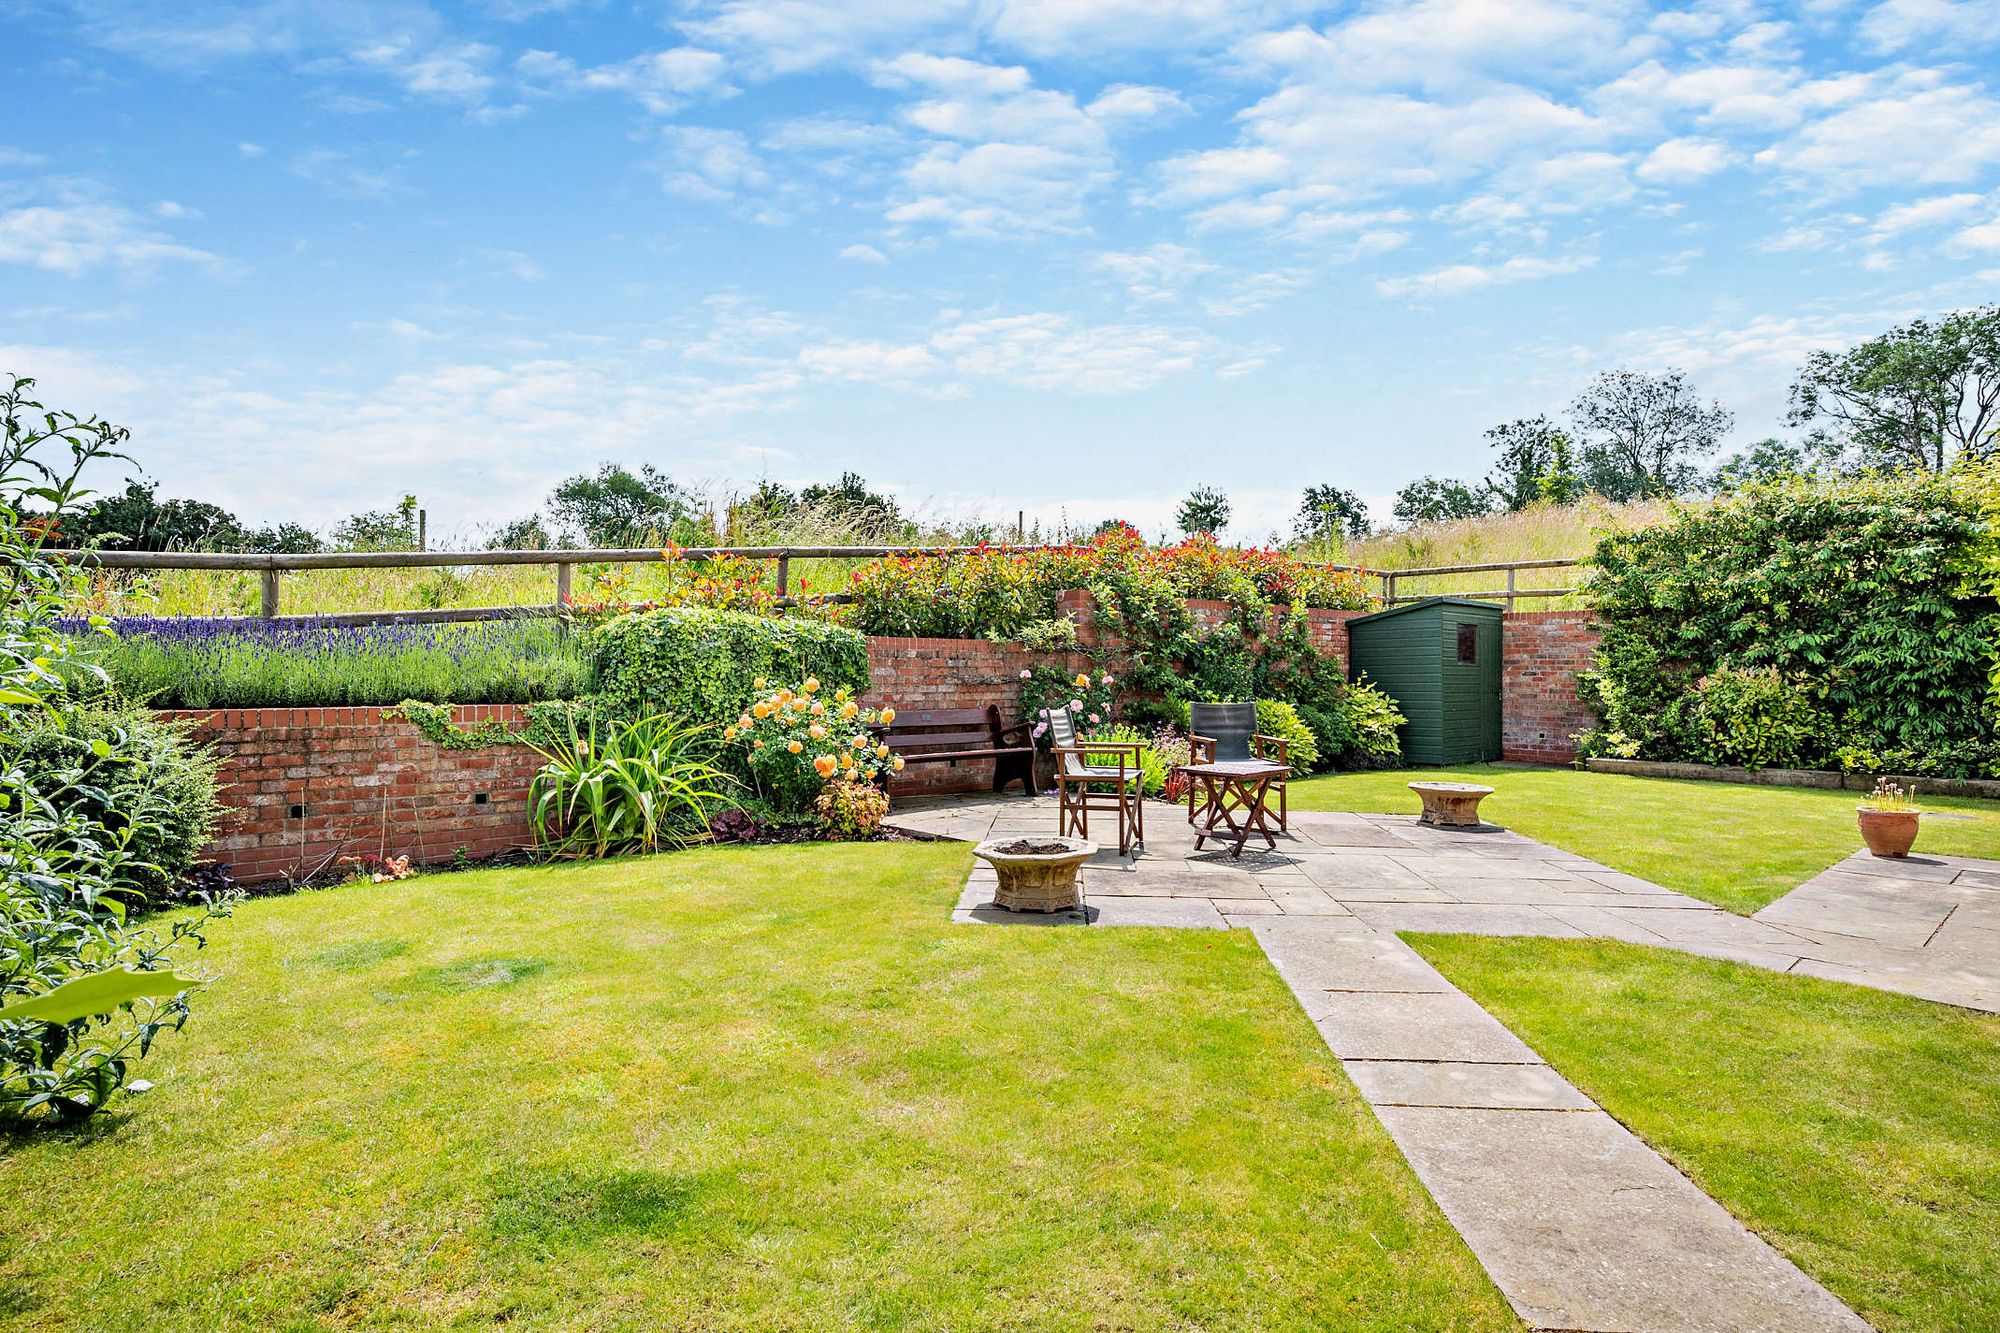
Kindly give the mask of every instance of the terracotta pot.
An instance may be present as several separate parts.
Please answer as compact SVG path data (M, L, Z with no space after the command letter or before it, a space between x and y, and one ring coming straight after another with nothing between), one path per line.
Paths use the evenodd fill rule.
M1882 810L1862 807L1858 809L1859 829L1870 852L1877 857L1894 859L1907 856L1918 835L1919 812L1906 810Z

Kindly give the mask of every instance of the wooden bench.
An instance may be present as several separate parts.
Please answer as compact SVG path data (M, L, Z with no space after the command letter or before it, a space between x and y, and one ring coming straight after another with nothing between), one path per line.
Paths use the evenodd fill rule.
M993 791L1001 791L1010 783L1019 780L1026 794L1034 795L1034 747L1027 722L1004 728L998 706L990 705L983 709L898 710L893 724L879 731L893 752L902 758L906 765L988 759L994 760Z

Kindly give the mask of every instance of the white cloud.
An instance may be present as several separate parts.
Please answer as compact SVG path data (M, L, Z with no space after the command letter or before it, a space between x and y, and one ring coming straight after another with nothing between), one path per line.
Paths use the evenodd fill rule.
M1170 302L1182 299L1196 280L1217 270L1217 266L1204 260L1199 252L1186 246L1166 241L1142 251L1106 252L1096 256L1094 267L1106 273L1123 286L1134 300L1144 302Z
M1870 229L1878 234L1893 234L1915 229L1935 227L1958 221L1977 211L1986 202L1984 197L1975 193L1932 196L1885 208L1873 221Z
M1666 141L1656 146L1635 169L1635 175L1644 183L1658 185L1690 183L1701 180L1726 168L1735 158L1734 152L1723 142L1711 138L1683 137Z
M1192 370L1209 351L1209 341L1200 335L1147 325L1111 325L1083 326L1065 315L1032 314L965 321L932 337L930 346L950 361L956 373L1040 390L1085 395L1128 393L1150 388L1172 375Z
M402 190L400 163L372 158L353 150L317 148L295 154L287 166L290 171L333 195L351 198L383 199Z
M1988 46L2000 40L2000 0L1887 0L1871 9L1858 25L1859 34L1881 51L1899 51L1907 47L1931 43L1957 51L1968 46Z
M1143 85L1121 84L1107 89L1085 107L1086 115L1104 125L1142 124L1180 117L1191 114L1191 108L1179 94L1165 88Z
M671 115L698 97L727 95L735 90L726 81L726 60L717 52L683 46L636 56L627 60L584 68L565 56L542 50L529 50L516 61L516 69L529 92L548 94L571 94L589 92L615 92L631 96L653 115Z
M838 257L845 261L879 265L886 264L889 260L878 248L865 243L855 243L844 247L839 253Z
M1962 251L1979 251L2000 252L2000 215L1992 220L1957 232L1951 239L1950 243L1954 249ZM1991 282L1990 273L1984 280Z
M1516 257L1497 264L1459 264L1412 276L1379 280L1375 285L1376 292L1394 298L1448 297L1499 285L1504 285L1546 277L1574 273L1595 265L1594 256L1573 256L1559 259Z
M0 145L0 169L35 167L43 164L46 160L42 155L6 145Z
M19 263L72 276L105 266L144 271L166 262L187 262L214 268L221 263L214 254L178 243L150 226L137 214L121 206L99 203L74 203L55 206L31 206L0 213L0 263Z
M1955 184L1973 181L2000 163L2000 103L1981 89L1959 85L1927 86L1929 76L1909 75L1895 88L1807 124L1787 139L1757 154L1758 163L1807 180L1827 192L1842 192L1865 186Z
M237 145L239 155L247 159L253 159L263 156L266 150L257 143L245 141Z
M1251 64L1266 64L1334 86L1366 88L1413 87L1435 90L1463 88L1511 75L1534 75L1544 79L1553 71L1570 72L1610 67L1626 55L1631 39L1626 8L1618 3L1565 3L1560 0L1420 0L1410 4L1378 5L1321 31L1303 27L1260 35L1244 43L1243 56Z
M710 202L732 201L745 190L753 190L768 184L770 177L740 131L700 127L666 126L659 133L665 151L661 173L662 188L673 195Z
M1114 177L1115 164L1110 130L1136 124L1135 103L1144 99L1155 113L1163 106L1148 90L1081 107L1071 94L1036 88L1027 69L913 52L874 65L871 76L880 86L918 91L918 99L900 109L900 118L924 140L907 165L886 217L901 227L936 224L955 234L992 237L1047 231L1081 230L1087 198Z

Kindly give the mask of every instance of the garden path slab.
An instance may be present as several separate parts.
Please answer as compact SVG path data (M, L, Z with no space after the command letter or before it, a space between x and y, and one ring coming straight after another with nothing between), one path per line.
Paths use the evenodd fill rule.
M1521 1316L1536 1328L1588 1330L1860 1330L1867 1325L1610 1117L1397 937L1398 930L1615 938L2000 1012L2000 862L1934 857L1887 863L1858 852L1749 919L1511 832L1429 830L1411 816L1297 813L1272 851L1198 852L1181 810L1150 805L1147 842L1128 857L1101 854L1083 868L1086 910L1041 919L991 908L992 872L983 865L970 876L952 919L969 923L1248 928L1433 1195ZM979 839L1003 817L1009 832L1049 832L1056 823L1052 799L978 798L899 804L892 822L919 834Z

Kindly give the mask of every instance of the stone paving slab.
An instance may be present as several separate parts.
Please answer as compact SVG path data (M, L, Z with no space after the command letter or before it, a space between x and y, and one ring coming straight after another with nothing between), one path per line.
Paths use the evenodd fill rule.
M1456 989L1443 992L1323 991L1316 1025L1332 1051L1343 1060L1385 1060L1509 1063L1540 1063L1539 1058L1519 1039L1469 997Z
M1367 1100L1379 1107L1409 1106L1472 1109L1533 1109L1559 1111L1590 1111L1598 1108L1585 1096L1547 1065L1446 1062L1349 1060L1342 1065Z
M1555 937L1577 937L1584 933L1535 906L1450 903L1353 903L1349 906L1357 918L1384 930L1426 933L1461 933Z
M1280 975L1303 1001L1312 993L1333 991L1452 992L1456 989L1432 966L1399 940L1356 923L1284 920L1257 923L1251 928Z
M1377 1114L1445 1212L1522 1317L1536 1328L1671 1333L1823 1333L1827 1330L1868 1330L1868 1325L1740 1223L1610 1116L1601 1112L1465 1109L1377 1105Z

